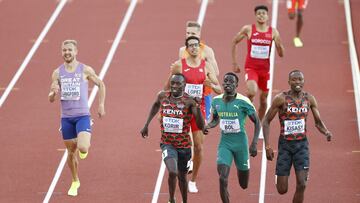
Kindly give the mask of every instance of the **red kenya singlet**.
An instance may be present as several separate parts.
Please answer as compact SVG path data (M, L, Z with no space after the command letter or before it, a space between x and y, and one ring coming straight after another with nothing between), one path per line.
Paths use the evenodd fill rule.
M291 98L290 92L284 92L285 98L285 103L280 112L279 113L279 118L281 129L280 135L284 137L287 140L301 140L306 138L306 122L308 113L310 109L310 103L308 98L308 94L304 91L301 98L297 99Z
M255 25L252 25L252 30L251 35L248 41L248 51L246 60L245 65L245 69L252 69L265 71L269 71L270 65L269 57L270 57L272 41L272 27L269 27L267 32L258 32Z
M190 128L190 122L192 115L189 108L185 108L185 99L189 99L189 96L185 94L182 98L175 101L171 101L170 97L170 93L168 92L165 99L161 102L160 111L161 118L160 122L161 126L161 142L164 144L170 144L177 148L190 148L192 144L189 134Z

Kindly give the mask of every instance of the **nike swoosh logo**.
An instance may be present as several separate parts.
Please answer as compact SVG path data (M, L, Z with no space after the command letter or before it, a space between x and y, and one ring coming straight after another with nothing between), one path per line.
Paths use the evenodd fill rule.
M186 72L190 70L189 68L187 69L183 70Z

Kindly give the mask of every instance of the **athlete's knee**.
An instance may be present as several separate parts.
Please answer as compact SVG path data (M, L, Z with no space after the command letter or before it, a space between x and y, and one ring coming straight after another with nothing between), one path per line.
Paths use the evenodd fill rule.
M203 145L204 144L198 143L194 145L194 153L200 153L203 149Z
M90 147L90 143L86 144L88 143L79 143L78 142L77 147L80 151L84 153L88 152L88 151Z
M219 177L219 181L221 186L226 187L228 184L228 177L224 176L220 174Z
M289 13L288 15L289 19L293 20L295 17L295 13Z
M296 190L301 192L305 191L306 187L306 180L301 180L303 181L299 181L296 185Z
M287 193L288 189L286 186L280 184L276 184L277 189L278 193L282 195Z
M178 175L178 171L176 170L170 170L168 171L169 173L169 178L176 178Z
M239 180L240 187L243 189L247 189L248 187L248 181L247 180L245 181Z

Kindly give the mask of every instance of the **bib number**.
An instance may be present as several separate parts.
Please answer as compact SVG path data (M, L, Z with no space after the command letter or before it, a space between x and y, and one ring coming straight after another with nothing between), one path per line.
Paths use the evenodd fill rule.
M221 119L220 122L220 126L221 130L225 133L239 133L241 131L240 128L239 120L237 119Z
M183 119L167 117L163 117L163 122L164 132L171 133L182 133L183 127Z
M287 135L291 134L304 133L305 131L305 120L303 119L299 119L301 120L285 120L284 123L284 134Z
M250 53L252 58L263 59L267 59L269 58L269 54L270 46L253 45L251 45L251 51Z
M194 97L202 98L203 94L203 84L189 84L187 83L185 87L185 92L191 96Z

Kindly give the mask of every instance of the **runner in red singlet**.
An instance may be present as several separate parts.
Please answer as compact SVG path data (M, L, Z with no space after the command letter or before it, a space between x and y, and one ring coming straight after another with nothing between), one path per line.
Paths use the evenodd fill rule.
M275 46L279 56L282 57L284 52L284 48L281 42L280 35L276 28L268 27L268 7L261 5L255 7L256 24L252 25L245 25L234 38L232 44L232 59L234 72L240 73L240 68L237 61L236 45L247 37L248 43L248 50L245 65L245 76L247 88L247 95L252 102L259 87L261 91L260 100L260 106L258 112L260 120L262 119L265 113L267 107L268 83L270 76L269 70L270 68L270 57L272 41L275 41Z
M327 129L320 116L320 115L315 97L307 92L303 91L304 80L304 76L302 72L298 70L294 70L289 73L289 84L291 89L289 91L280 93L275 97L269 110L265 116L263 123L263 130L267 160L273 160L274 154L269 142L269 129L270 123L277 113L278 114L281 128L278 144L278 154L276 166L276 186L279 193L284 195L288 190L288 179L292 165L294 166L296 177L296 190L293 198L293 202L298 203L302 203L304 198L304 194L308 178L310 163L309 144L307 138L307 119L308 113L311 109L317 129L326 136L327 141L331 141L332 133Z
M176 61L172 66L170 76L170 78L172 74L180 73L184 74L186 79L186 86L185 91L191 96L197 99L201 106L202 112L205 117L204 92L204 86L208 86L212 88L216 93L221 94L221 87L215 74L210 67L210 65L203 59L201 57L199 53L200 45L200 39L195 36L191 36L186 39L185 43L186 49L189 54L187 58ZM189 182L189 192L195 193L199 191L197 190L195 179L196 180L203 155L202 149L204 138L203 132L197 128L195 123L193 122L192 126L192 130L194 142L194 150L193 159L194 163L192 177ZM169 89L169 79L165 85L165 89ZM190 190L190 186L192 189L194 190Z

